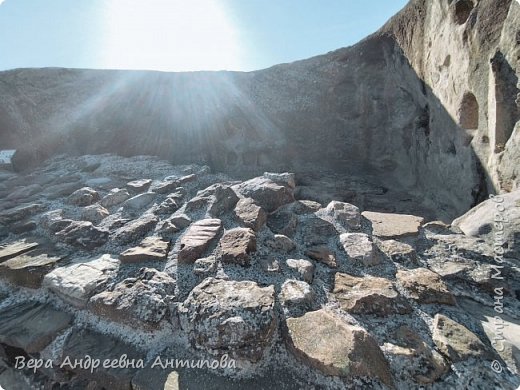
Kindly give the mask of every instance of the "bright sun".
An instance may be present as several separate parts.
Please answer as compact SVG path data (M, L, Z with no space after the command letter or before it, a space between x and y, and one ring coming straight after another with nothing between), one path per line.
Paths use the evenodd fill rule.
M101 62L104 68L121 69L143 69L169 71L226 70L240 69L241 65L238 37L224 7L219 0L109 0L104 7L104 23L105 27Z

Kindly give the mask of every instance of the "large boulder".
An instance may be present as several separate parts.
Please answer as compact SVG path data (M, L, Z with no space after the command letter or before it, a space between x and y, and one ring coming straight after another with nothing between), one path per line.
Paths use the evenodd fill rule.
M480 204L452 222L452 226L461 230L465 235L473 237L484 237L493 244L497 251L501 252L503 247L504 255L520 259L520 189L510 193L500 195L485 201Z
M287 185L281 185L266 177L257 177L234 186L233 188L239 193L245 197L249 197L255 200L256 203L268 212L272 212L285 204L293 202L294 200L292 189Z
M200 258L209 247L217 238L220 234L222 230L222 222L218 219L204 219L196 222L191 225L181 239L180 244L180 250L178 254L178 263L193 263L198 258Z
M303 362L321 371L327 375L345 377L366 377L377 379L387 385L392 387L393 381L389 366L376 340L364 329L358 326L348 324L336 314L325 309L309 312L298 318L287 318L286 323L286 340L290 350Z
M136 327L142 327L146 329L152 329L157 327L162 319L166 318L169 313L169 306L176 298L175 290L176 286L176 281L167 274L150 268L141 268L136 278L128 278L117 284L112 288L93 296L88 303L88 308L97 314L109 318L110 320Z
M387 316L391 314L406 314L411 312L411 308L407 301L401 296L391 281L387 279L372 276L358 277L336 272L333 292L342 309L348 312L356 314L371 314L379 316Z
M204 348L209 352L220 354L229 353L236 357L256 361L262 357L264 350L270 343L274 336L277 324L274 308L274 286L262 287L251 281L230 281L208 278L194 288L186 300L179 309L179 313L182 327L187 333L193 345Z

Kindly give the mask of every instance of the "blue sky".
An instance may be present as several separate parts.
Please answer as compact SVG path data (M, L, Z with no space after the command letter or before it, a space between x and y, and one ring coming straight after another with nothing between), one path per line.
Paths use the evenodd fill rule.
M353 44L376 30L406 4L405 0L147 0L0 0L0 70L24 67L45 67L49 66L83 68L150 69L169 71L206 70L226 69L246 71L263 68L276 64L310 57Z

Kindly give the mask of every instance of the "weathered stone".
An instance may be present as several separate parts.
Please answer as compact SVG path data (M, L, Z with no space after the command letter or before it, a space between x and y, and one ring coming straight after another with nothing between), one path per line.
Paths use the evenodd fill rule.
M67 199L68 203L78 206L82 207L83 206L88 206L100 200L100 196L98 192L93 189L89 187L83 187L73 192Z
M104 366L103 362L119 362L122 356L126 356L127 362L137 362L145 357L136 348L115 338L89 330L83 329L74 329L66 338L64 342L62 354L60 358L59 365L63 366L65 370L69 370L80 377L89 380L92 384L94 389L127 390L131 389L131 383L132 379L139 371L139 369L131 366L126 366L123 362L122 367ZM82 365L74 364L75 361L85 361L85 356L89 356L102 362L98 368L94 369L87 367L83 368Z
M271 341L275 333L277 323L274 308L274 286L260 288L255 282L247 281L228 281L208 278L193 289L189 296L179 309L182 329L188 333L189 338L194 345L216 354L228 353L235 357L258 361L262 356L264 350Z
M36 242L31 241L24 239L17 241L0 246L0 262L2 262L17 256L35 249L40 245Z
M224 234L220 241L221 259L223 263L237 264L245 266L249 265L250 261L250 253L256 251L256 237L254 232L252 229L244 228L236 228L228 231Z
M339 302L342 309L348 312L356 314L372 314L380 316L386 316L392 314L405 314L411 312L411 308L407 301L400 295L390 280L383 278L369 276L361 277L355 277L347 274L337 273L335 276L335 280L333 292Z
M464 326L453 320L441 314L436 314L434 318L432 338L439 351L449 358L454 363L471 358L488 358L492 356L487 348L477 336Z
M148 191L152 183L152 180L148 179L139 179L141 180L136 180L126 183L126 187L129 191L130 192L136 194Z
M238 196L230 186L221 184L215 184L203 190L198 192L196 196L189 201L186 205L185 211L189 213L204 209L211 217L219 217L233 209L239 200Z
M440 304L455 305L456 302L454 297L451 293L448 288L439 275L425 268L416 268L418 269L406 270L399 270L396 276L398 281L408 293L410 297L420 303L429 304L437 303Z
M90 250L105 244L109 236L108 230L94 226L92 222L84 221L73 221L54 235L58 238L58 239L68 244Z
M336 257L335 253L331 251L328 247L324 246L315 246L308 249L305 253L305 255L332 268L336 268L337 266Z
M265 224L267 219L267 215L265 211L259 206L255 204L253 199L249 198L244 198L239 200L235 208L235 214L237 218L245 227L250 228L256 231L260 230Z
M295 173L274 173L266 172L262 175L266 178L269 179L278 184L280 184L288 187L292 189L296 187Z
M280 185L269 179L264 177L257 177L232 187L238 192L244 196L254 199L258 205L268 212L273 212L281 206L294 201L294 199L291 188L287 186Z
M14 222L19 221L32 216L41 212L46 208L41 204L25 204L0 212L0 224L8 225Z
M424 218L411 215L401 214L382 213L366 211L361 214L372 223L373 235L382 238L399 238L418 235L421 226L424 220Z
M328 243L330 238L338 236L338 232L333 224L323 219L313 215L308 217L302 225L302 237L303 244L308 245L320 245Z
M126 210L140 210L146 207L156 199L157 194L150 192L145 192L130 198L123 202L122 206Z
M119 255L119 260L123 263L135 263L149 261L165 261L169 251L170 242L159 237L146 237L138 246L126 250Z
M99 258L84 262L79 262L63 267L57 268L46 275L43 280L43 286L55 293L64 300L78 307L84 307L91 296L105 287L112 277L114 277L119 267L119 261L110 257L110 255L104 255Z
M273 238L268 240L266 244L268 247L276 251L287 253L291 252L296 249L296 245L294 241L285 235L275 234Z
M167 194L172 192L181 184L176 180L164 180L152 186L152 191L161 194Z
M340 224L347 229L352 230L359 230L361 226L361 216L359 208L351 204L337 201L331 201L326 208L326 213L334 218Z
M118 243L125 244L139 240L149 232L154 229L158 221L158 219L155 215L146 213L137 219L125 224L121 227L116 230L112 236L112 239Z
M56 310L49 305L42 304L37 302L22 302L7 307L0 310L0 342L14 347L23 349L26 353L38 353L48 345L60 332L71 324L72 320L72 316L65 312Z
M341 245L347 254L350 261L361 263L366 266L373 266L381 264L382 259L376 247L369 236L363 233L345 233L340 235L340 241Z
M57 264L61 264L62 256L53 256L46 253L43 251L37 250L31 252L19 255L8 260L0 264L0 277L4 278L16 285L36 289L41 287L42 281L46 274L56 267Z
M180 244L180 250L178 256L178 263L193 263L198 258L200 258L209 247L217 238L221 232L222 228L221 220L217 219L206 219L195 222L191 225L181 239Z
M281 291L279 297L281 304L286 307L291 308L305 309L311 307L314 295L309 284L303 281L292 280L288 280L283 283L281 287Z
M397 241L393 240L385 240L379 242L378 245L381 252L393 261L399 263L416 263L417 259L415 249L411 245Z
M430 384L436 381L449 371L449 367L442 356L432 348L418 335L417 331L407 326L403 325L396 330L392 336L396 344L385 343L384 348L386 352L395 356L402 362L402 366L407 373L418 383L422 385Z
M98 204L93 204L95 205L88 206L83 209L81 215L82 220L88 221L96 224L100 222L109 215L109 211L102 206Z
M101 199L100 203L102 207L109 208L118 205L122 203L131 197L129 193L126 189L122 189L116 188L110 191L106 196Z
M168 197L162 201L156 208L156 213L164 215L167 214L171 214L178 210L179 209L179 205L175 199L170 197Z
M389 386L393 386L393 379L387 362L375 339L363 328L345 323L341 318L332 312L324 309L307 313L300 318L287 318L287 330L286 341L291 351L302 361L328 375L344 377L370 377L379 380Z
M208 256L210 257L200 258L195 261L193 271L195 275L203 277L208 277L215 273L217 269L217 261L215 256Z
M139 274L134 278L128 278L117 284L113 288L93 296L88 303L88 308L97 314L108 318L113 321L122 323L135 327L142 327L147 329L156 328L163 319L168 317L170 303L176 300L175 290L176 286L176 281L167 274L150 268L141 268Z
M314 264L310 261L303 259L289 259L285 262L289 268L294 270L308 283L312 283L314 276L314 268L315 270Z
M282 207L275 212L269 215L267 219L267 225L272 232L275 233L292 237L295 235L298 224L298 219L296 215L283 207Z

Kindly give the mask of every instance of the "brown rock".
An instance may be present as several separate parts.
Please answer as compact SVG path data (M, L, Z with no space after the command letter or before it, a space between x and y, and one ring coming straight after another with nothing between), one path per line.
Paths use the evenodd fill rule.
M239 264L245 266L250 264L250 253L256 251L256 235L252 229L244 228L238 228L230 230L225 233L220 241L220 246L223 263Z
M331 251L328 247L320 245L322 246L315 246L310 248L304 253L312 259L322 263L332 268L336 268L337 266L336 258L335 253Z
M265 211L259 206L255 204L254 200L250 198L244 198L239 200L235 208L235 214L237 218L245 227L250 228L256 231L260 230L265 224L267 219L267 215Z
M220 219L206 219L195 222L191 225L181 239L180 244L180 250L178 256L178 263L193 263L198 258L200 258L209 247L217 238L221 232L222 228L222 224Z
M292 193L292 189L288 186L278 184L268 178L262 177L257 177L237 185L233 187L237 192L242 194L245 197L249 197L255 200L258 205L268 212L273 212L281 206L285 204L293 202L294 198Z
M155 261L166 260L169 250L170 242L159 237L148 237L141 241L139 246L128 249L120 254L119 258L122 263L132 263L148 261Z
M306 313L303 317L287 319L287 329L286 340L291 351L302 361L328 375L344 377L369 377L377 379L389 386L393 386L393 381L388 364L376 340L363 328L345 323L342 319L332 312L323 309L317 311Z
M417 268L419 269L405 270L399 270L396 276L398 281L407 291L411 298L421 303L428 304L436 303L441 304L454 305L456 302L454 297L451 293L448 288L439 275L425 268Z
M346 274L336 272L333 292L339 302L342 309L348 312L358 314L372 314L380 316L386 316L392 314L406 314L411 312L411 308L407 301L399 294L390 280L383 278L369 276L361 277L356 277Z

